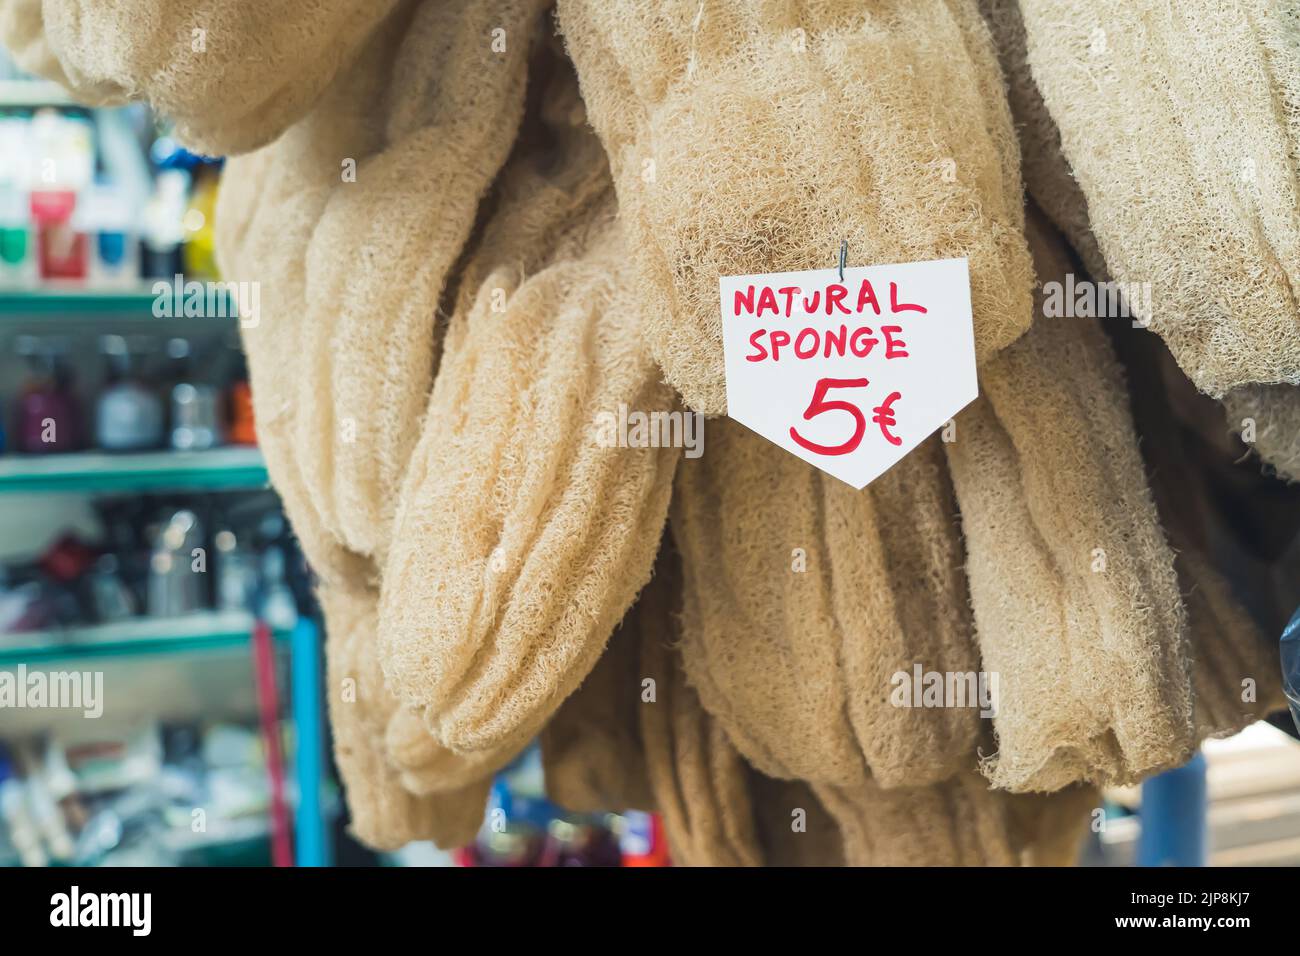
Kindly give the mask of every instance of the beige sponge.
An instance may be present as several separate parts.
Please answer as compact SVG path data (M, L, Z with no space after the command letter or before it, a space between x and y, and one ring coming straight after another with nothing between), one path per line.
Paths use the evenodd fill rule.
M631 289L605 161L575 98L552 132L557 146L547 155L518 154L497 193L498 215L487 225L463 280L423 428L402 488L381 590L381 657L390 688L419 713L440 743L464 756L522 746L590 672L618 622L650 575L666 515L679 448L646 446L601 426L621 411L667 414L675 404L640 336L641 309Z
M1061 147L1086 199L1091 224L1111 278L1147 284L1151 292L1150 326L1165 339L1182 369L1202 391L1217 397L1236 387L1256 383L1300 383L1300 55L1300 15L1293 4L1261 0L1226 0L1176 5L1159 0L1036 0L1021 4L1031 74L1060 133Z
M95 106L142 98L175 123L178 136L192 149L213 155L243 152L264 145L305 114L334 77L347 67L374 27L399 5L393 0L159 0L1 0L0 5L0 42L12 49L20 66L64 83L79 101Z
M685 581L682 651L685 667L706 708L715 715L750 762L767 775L853 787L868 769L885 787L940 781L974 762L980 730L977 706L927 707L894 696L899 687L913 688L915 671L976 673L980 664L971 633L954 502L938 443L925 443L864 492L823 474L732 420L710 421L706 455L681 463L671 527L682 556Z
M646 626L641 633L641 669L653 696L641 704L641 730L649 782L663 822L673 861L686 866L762 866L763 857L750 796L747 766L719 724L701 706L697 694L686 682L679 655L668 643L673 639L672 606L674 588L670 572L664 571L651 582L647 599L660 627Z
M1241 435L1264 462L1273 468L1278 477L1288 481L1300 481L1300 388L1287 385L1251 385L1225 393L1222 400L1226 412L1229 429Z
M216 211L218 250L226 277L260 283L260 317L244 331L259 431L270 473L315 569L338 587L375 575L361 556L383 561L399 485L416 441L438 360L436 313L451 271L469 238L483 195L507 158L522 113L526 63L536 3L452 1L416 6L387 21L306 117L269 147L228 163ZM512 37L504 53L492 52L489 31L502 23Z
M846 864L854 866L986 866L1067 865L1075 863L1089 810L1099 803L1095 789L1075 786L1052 794L1010 794L989 789L988 783L972 771L941 784L915 788L882 789L870 781L851 789L823 786L813 788L841 829Z
M397 768L385 757L385 727L398 708L397 701L386 691L375 654L377 594L322 588L318 593L326 628L326 692L335 756L350 811L352 832L359 840L376 849L394 849L416 840L432 840L444 849L471 843L482 822L491 781L487 773L466 784L429 797L413 794L402 785Z
M957 440L947 445L968 551L967 567L984 669L998 674L997 755L985 767L995 785L1014 791L1055 790L1076 781L1129 782L1184 760L1193 746L1192 706L1186 624L1172 553L1160 527L1139 454L1121 374L1101 329L1092 319L1040 319L1022 340L984 364L981 375L983 395L957 418ZM1059 276L1064 260L1038 219L1031 239L1044 281Z
M642 670L642 640L666 640L662 627L668 623L663 597L664 585L652 581L612 636L598 663L577 690L561 705L542 732L540 742L547 795L551 801L573 812L587 812L655 809L640 728L640 715L648 690Z
M766 867L813 867L840 866L844 864L844 847L838 826L806 782L774 779L751 769L749 789L755 824Z
M830 267L847 239L850 263L886 263L968 256L978 355L984 357L1015 339L1030 323L1030 266L1021 231L1022 211L1015 141L990 39L972 0L837 0L807 5L785 0L669 0L559 0L559 20L596 129L610 157L630 249L635 256L647 338L668 379L692 408L717 416L726 412L717 276Z

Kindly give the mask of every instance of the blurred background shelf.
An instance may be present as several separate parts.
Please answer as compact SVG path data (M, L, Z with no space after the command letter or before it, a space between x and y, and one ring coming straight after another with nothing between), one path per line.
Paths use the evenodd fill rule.
M0 458L0 495L56 492L73 493L114 493L156 490L193 490L208 491L258 489L266 486L268 480L265 465L259 450L251 447L225 447L204 451L185 452L165 451L130 454L78 453Z
M122 318L145 318L154 321L171 321L184 318L184 300L177 301L173 294L170 304L172 314L159 317L154 316L154 308L159 299L152 282L118 289L95 289L76 284L65 285L47 284L33 289L0 289L0 320L9 323L28 320L39 315L42 319L65 317L75 318L102 317L116 320ZM224 301L218 301L210 313L191 318L201 321L234 323L237 311L232 295L224 294Z
M237 612L204 612L169 618L135 618L115 623L0 636L0 666L31 663L107 657L143 657L236 647L247 648L254 623L250 614ZM279 640L287 639L287 634L279 634Z

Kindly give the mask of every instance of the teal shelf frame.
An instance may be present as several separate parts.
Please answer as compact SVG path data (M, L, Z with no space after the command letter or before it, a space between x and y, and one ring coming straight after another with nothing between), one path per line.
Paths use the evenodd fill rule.
M52 455L14 455L0 457L0 494L90 493L101 494L163 490L214 491L253 490L268 487L268 477L264 461L258 449L232 446L203 451L185 452L167 451L127 454L87 452Z
M74 285L42 286L30 289L0 289L0 318L6 321L27 320L37 317L61 316L76 317L92 316L135 317L161 322L176 321L201 321L236 324L238 320L236 304L228 294L221 315L187 317L183 315L156 317L153 312L157 296L152 289L153 283L147 281L139 286L121 289L99 289ZM173 311L184 302L172 298Z
M245 646L249 643L253 625L252 616L237 612L203 612L170 619L136 618L109 624L0 636L0 667L112 657L149 657ZM277 641L288 641L289 633L276 633Z

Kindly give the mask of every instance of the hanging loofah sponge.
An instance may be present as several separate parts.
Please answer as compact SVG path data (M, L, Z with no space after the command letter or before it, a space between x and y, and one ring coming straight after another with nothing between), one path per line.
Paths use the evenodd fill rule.
M1296 602L1283 600L1280 614L1274 614L1270 561L1260 560L1271 536L1254 531L1258 521L1276 528L1276 542L1292 540L1296 523L1278 519L1286 507L1286 490L1234 460L1239 454L1216 419L1214 401L1196 392L1157 337L1125 330L1113 337L1119 354L1126 367L1135 422L1160 517L1176 555L1176 567L1188 617L1197 737L1230 734L1284 706L1277 635ZM1235 595L1228 574L1242 593Z
M400 481L415 442L438 360L435 314L450 272L471 232L481 197L505 161L522 113L526 59L539 3L510 0L476 3L452 0L437 4L405 4L370 40L351 69L340 76L310 114L270 147L228 164L217 208L218 251L227 278L261 282L261 321L244 331L259 430L271 475L315 569L337 586L373 583L374 571L360 556L383 562ZM501 24L511 38L504 53L492 52L489 32Z
M983 667L999 675L998 752L985 768L995 785L1014 791L1058 789L1076 781L1129 782L1184 760L1194 745L1186 625L1170 549L1163 536L1143 470L1119 370L1098 325L1089 319L1040 320L1022 340L984 365L981 377L984 395L958 417L957 440L947 446L968 550L967 565ZM1044 280L1061 275L1065 260L1038 219L1030 236Z
M1201 390L1215 396L1250 383L1300 383L1300 37L1300 15L1292 5L1258 0L1172 5L1159 0L1087 2L1076 0L1039 0L1021 5L1031 74L1059 130L1063 152L1082 189L1093 230L1111 277L1122 282L1148 283L1152 298L1150 326L1164 338L1182 368Z
M1278 477L1288 481L1300 481L1300 388L1286 385L1260 386L1256 385L1239 388L1225 394L1222 399L1230 429L1250 439L1248 443L1264 462L1273 468Z
M652 688L653 699L642 702L640 727L650 787L662 818L674 862L689 866L762 866L763 858L754 819L745 763L718 723L701 706L697 694L686 682L679 655L669 644L675 639L673 600L679 589L671 563L660 562L660 570L643 595L640 669Z
M381 655L390 687L422 714L426 726L443 745L464 756L518 746L534 735L595 664L610 634L650 575L667 509L679 448L629 446L600 425L622 408L664 415L675 402L639 338L639 306L629 289L608 172L574 94L563 125L553 131L557 146L544 160L521 153L498 193L500 216L488 225L463 281L422 434L403 485L381 592Z
M326 588L318 592L326 627L326 693L336 761L349 806L352 832L359 840L376 849L395 849L417 840L432 840L443 849L466 845L473 840L483 820L492 777L484 773L469 783L432 796L419 796L404 788L394 765L385 757L384 737L386 725L398 709L397 701L387 692L375 655L377 594L338 591Z
M844 849L838 826L806 782L770 778L751 769L749 779L749 790L755 823L765 865L779 867L802 866L842 866L844 862Z
M690 407L714 416L726 412L717 276L828 267L846 238L851 262L884 263L968 256L978 355L989 355L1021 334L1030 322L1030 267L1021 232L1021 193L1011 124L989 37L972 1L837 0L812 6L787 0L723 0L702 5L694 0L559 0L559 22L580 77L592 121L610 157L630 250L634 250L647 339L666 376Z
M730 420L710 421L708 451L700 460L682 462L671 526L682 555L686 588L682 650L685 667L703 702L753 764L767 775L853 786L868 769L886 787L942 780L973 763L979 731L978 706L930 707L893 697L901 682L911 689L915 671L974 674L980 668L971 630L954 505L941 452L934 441L920 447L864 492L838 482Z
M243 152L264 145L305 114L336 75L345 70L370 32L396 7L396 0L279 0L114 0L0 0L0 42L12 49L19 66L65 84L77 100L96 107L144 98L160 113L175 121L178 138L194 151L214 155Z
M1070 865L1076 861L1088 811L1099 803L1096 791L1089 787L1072 787L1053 794L1009 794L991 790L978 773L966 772L945 783L915 788L882 789L870 781L851 789L818 785L813 788L841 829L846 863L853 866L977 866Z
M572 695L561 705L542 732L540 740L547 796L553 802L573 812L588 812L655 809L640 728L640 708L645 706L641 651L644 631L648 639L663 640L665 635L657 629L666 623L661 593L665 586L651 582L613 635L596 666Z

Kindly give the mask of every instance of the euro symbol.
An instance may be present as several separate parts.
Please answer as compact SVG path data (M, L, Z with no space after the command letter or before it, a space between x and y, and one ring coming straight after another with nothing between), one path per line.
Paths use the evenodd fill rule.
M873 409L874 413L872 421L880 426L881 433L890 443L896 446L902 443L901 438L892 434L888 429L896 425L896 419L892 407L893 403L901 398L901 394L896 391L889 394L885 400L880 405Z

